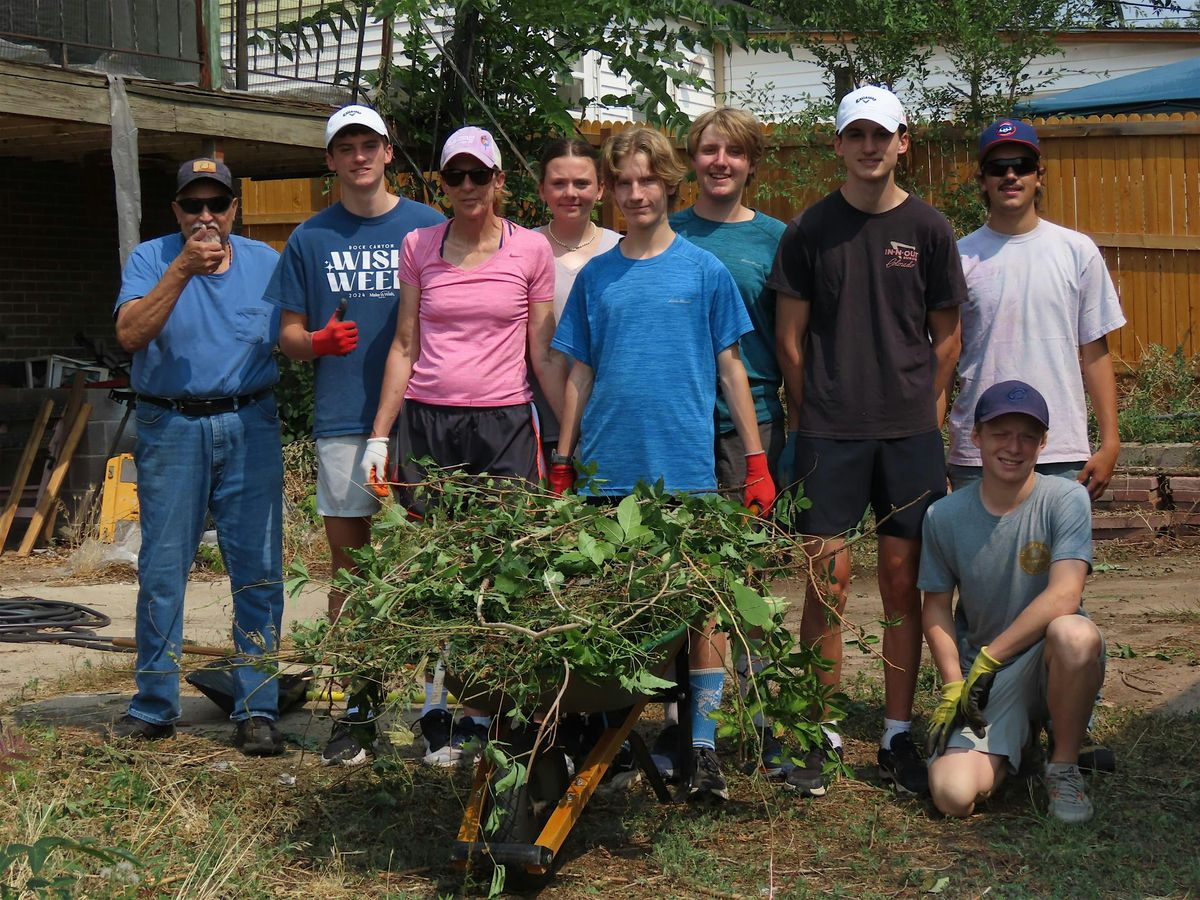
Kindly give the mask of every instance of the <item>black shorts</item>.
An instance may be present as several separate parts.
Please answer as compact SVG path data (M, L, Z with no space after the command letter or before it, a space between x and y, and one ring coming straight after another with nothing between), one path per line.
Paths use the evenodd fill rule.
M441 406L405 400L391 444L391 458L396 469L393 480L402 483L396 490L398 500L412 513L423 514L426 500L420 491L407 486L426 481L426 470L413 460L429 457L440 467L455 467L468 474L515 479L535 484L540 476L538 439L534 428L530 403L498 407L473 407Z
M939 430L922 434L888 439L837 440L799 435L797 443L796 476L801 479L804 495L813 502L809 509L796 511L795 528L801 534L829 537L842 534L859 524L868 505L874 510L879 534L919 540L924 513L930 504L946 494L946 480L943 445Z

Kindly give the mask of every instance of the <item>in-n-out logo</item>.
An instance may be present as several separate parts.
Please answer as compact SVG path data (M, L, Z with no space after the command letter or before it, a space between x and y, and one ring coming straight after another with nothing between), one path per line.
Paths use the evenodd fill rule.
M910 269L916 267L919 257L919 252L915 246L896 241L890 241L890 247L883 250L887 261L885 268L896 267Z
M329 289L334 294L343 294L352 299L371 297L393 297L399 289L399 247L385 245L357 245L342 251L331 252L324 266Z

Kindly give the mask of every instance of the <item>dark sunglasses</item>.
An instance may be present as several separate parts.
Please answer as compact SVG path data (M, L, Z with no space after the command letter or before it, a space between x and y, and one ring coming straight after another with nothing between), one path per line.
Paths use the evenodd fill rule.
M468 176L476 186L484 186L490 183L496 174L494 169L484 168L477 168L472 170L452 169L443 169L440 174L442 179L448 186L457 187L461 185Z
M209 197L180 198L175 201L187 215L199 215L206 208L214 215L224 214L230 207L234 198L228 194Z
M1002 178L1006 176L1010 167L1016 176L1025 176L1036 172L1038 168L1038 161L1031 157L1018 157L1016 158L998 158L987 161L983 166L984 174L993 177Z

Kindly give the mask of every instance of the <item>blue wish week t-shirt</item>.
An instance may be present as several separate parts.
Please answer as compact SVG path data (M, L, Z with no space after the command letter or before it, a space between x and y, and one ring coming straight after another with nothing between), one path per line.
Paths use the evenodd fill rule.
M444 222L442 214L419 202L403 198L389 213L367 219L350 213L340 202L314 215L295 230L287 242L264 299L284 309L306 315L308 331L323 329L343 298L349 301L344 318L358 325L358 346L346 356L325 356L315 359L314 437L370 433L377 410L387 356L395 331L399 298L398 271L403 240L411 230Z
M739 349L754 401L757 420L761 423L781 420L785 415L779 396L782 378L775 351L776 292L766 285L780 241L786 229L785 223L756 210L752 219L741 222L718 222L702 218L690 207L670 216L671 227L679 234L716 256L728 269L738 288L754 329L740 338ZM717 406L718 428L721 433L731 432L735 427L724 398L718 390Z
M275 250L266 244L231 234L233 254L229 269L221 274L191 276L159 334L147 346L133 354L131 384L137 393L170 398L214 398L251 394L275 384L279 374L271 353L278 336L279 311L261 298L279 256ZM183 248L184 238L180 232L139 244L125 264L115 309L152 291Z
M609 496L628 495L640 480L651 485L661 478L669 492L715 491L714 414L718 375L716 356L753 328L732 277L716 257L678 236L665 252L647 260L626 259L619 246L589 261L578 275L551 345L594 369L593 389L583 414L578 458L584 463L597 463L596 478L605 480L596 492Z

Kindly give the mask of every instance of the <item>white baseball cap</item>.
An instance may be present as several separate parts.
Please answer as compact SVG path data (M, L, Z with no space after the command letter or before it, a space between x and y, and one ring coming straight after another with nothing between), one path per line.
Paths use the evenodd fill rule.
M386 124L380 115L371 108L361 105L351 105L342 108L337 111L328 119L325 131L325 146L328 147L336 135L342 130L351 126L362 126L378 134L386 140L390 140Z
M494 139L488 131L474 126L468 126L459 129L450 135L445 142L441 155L439 168L445 168L448 161L457 155L464 154L470 155L490 168L501 169L501 155Z
M880 125L890 132L895 132L902 126L907 127L906 117L902 104L896 95L887 89L869 84L846 95L839 104L836 119L836 133L840 134L847 125L857 120L868 120Z

